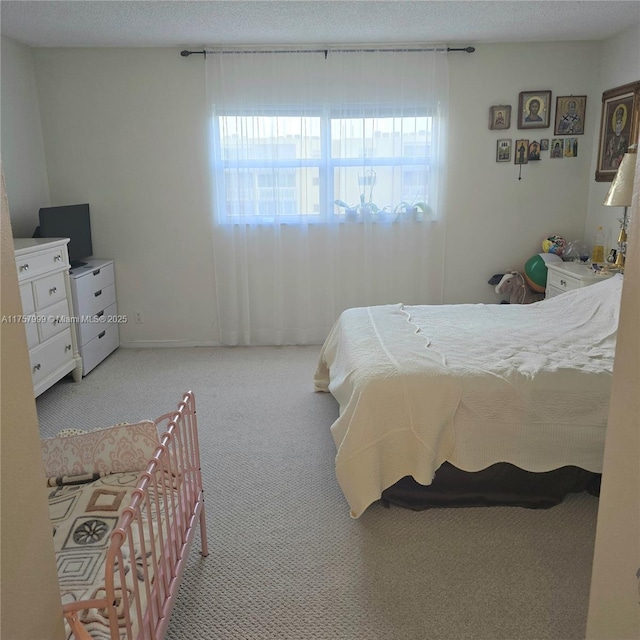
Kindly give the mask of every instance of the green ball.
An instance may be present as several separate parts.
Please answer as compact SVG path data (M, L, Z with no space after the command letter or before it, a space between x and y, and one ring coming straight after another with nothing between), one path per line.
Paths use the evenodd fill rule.
M524 266L525 277L530 287L535 291L541 293L545 291L547 278L547 268L546 263L540 254L537 254L528 259Z

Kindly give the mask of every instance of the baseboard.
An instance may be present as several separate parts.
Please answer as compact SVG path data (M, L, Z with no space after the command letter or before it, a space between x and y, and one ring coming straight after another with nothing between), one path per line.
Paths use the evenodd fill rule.
M120 342L120 347L125 348L170 348L193 347L214 347L221 346L219 342L213 341L200 341L178 340L166 340L164 341L140 341Z

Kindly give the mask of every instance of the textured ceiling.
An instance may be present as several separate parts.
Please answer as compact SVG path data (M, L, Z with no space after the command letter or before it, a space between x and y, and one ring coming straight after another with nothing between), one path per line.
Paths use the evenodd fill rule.
M0 23L2 34L33 47L135 47L168 46L187 47L227 45L346 44L437 43L454 45L499 42L577 40L601 40L640 23L640 0L614 1L495 1L375 0L340 1L336 0L193 0L189 1L123 0L0 0Z

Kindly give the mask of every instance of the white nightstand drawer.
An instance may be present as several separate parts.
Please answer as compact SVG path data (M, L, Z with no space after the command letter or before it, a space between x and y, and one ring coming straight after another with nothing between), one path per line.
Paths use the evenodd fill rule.
M78 300L90 297L97 292L114 283L114 267L112 262L110 264L91 270L76 277L75 282L75 294ZM74 274L77 272L74 269Z
M565 262L563 263L551 263L547 264L547 281L545 293L545 298L551 298L562 293L582 288L602 281L614 275L610 273L603 274L594 272L589 266L581 263L571 262Z
M118 325L114 324L103 328L101 332L87 344L83 346L82 350L83 370L83 376L88 373L108 355L119 346L119 338Z
M581 282L579 278L570 275L566 273L563 273L549 269L547 277L547 289L554 288L562 292L576 289L581 287Z
M84 346L96 337L100 333L109 327L112 322L108 322L108 319L115 317L117 313L117 305L114 303L105 309L100 311L92 316L95 321L88 321L86 317L78 326L78 341L80 346Z
M115 285L112 284L102 289L99 289L88 297L82 300L82 304L80 308L81 316L91 316L101 311L105 311L109 306L113 305L116 301Z

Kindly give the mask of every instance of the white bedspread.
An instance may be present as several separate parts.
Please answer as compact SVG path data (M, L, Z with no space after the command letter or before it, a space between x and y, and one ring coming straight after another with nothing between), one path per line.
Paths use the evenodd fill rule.
M498 462L509 462L529 471L546 471L572 464L594 472L601 472L622 280L621 275L532 305L451 305L407 306L401 304L349 309L340 316L323 346L314 380L317 391L330 391L339 403L340 415L331 428L337 448L336 475L354 517L359 517L371 503L379 499L383 490L409 474L422 484L430 484L437 468L446 461L465 471L478 471Z

